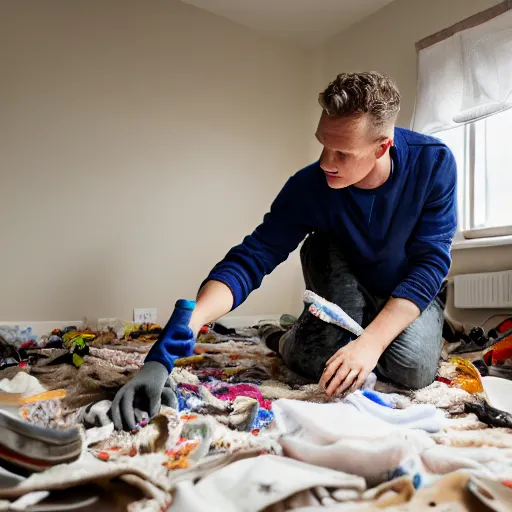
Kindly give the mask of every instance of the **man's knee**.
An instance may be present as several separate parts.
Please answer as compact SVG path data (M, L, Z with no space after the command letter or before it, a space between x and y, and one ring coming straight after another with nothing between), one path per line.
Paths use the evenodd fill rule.
M414 337L403 335L390 345L381 358L377 367L377 371L381 377L399 386L410 389L419 389L430 385L436 377L442 345L442 333L436 331L426 336Z
M433 302L412 325L401 334L388 348L384 353L379 362L378 370L384 378L409 389L419 389L430 385L436 377L443 341L442 336L443 312L438 303Z
M409 389L420 389L429 386L435 379L438 367L438 359L434 361L423 359L422 360L416 359L412 361L411 360L408 366L402 368L398 367L396 368L394 381L402 387Z

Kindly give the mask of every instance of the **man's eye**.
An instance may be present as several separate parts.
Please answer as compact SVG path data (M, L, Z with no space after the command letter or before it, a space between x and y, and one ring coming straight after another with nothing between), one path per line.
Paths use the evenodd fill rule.
M337 153L339 158L341 159L346 158L347 155L345 153L338 151Z

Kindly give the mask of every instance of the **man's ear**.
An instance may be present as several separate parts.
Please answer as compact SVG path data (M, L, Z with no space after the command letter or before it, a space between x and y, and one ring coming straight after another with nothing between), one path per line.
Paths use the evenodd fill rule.
M376 152L376 159L380 159L393 144L393 140L389 138L386 137L386 138L379 141L379 146Z

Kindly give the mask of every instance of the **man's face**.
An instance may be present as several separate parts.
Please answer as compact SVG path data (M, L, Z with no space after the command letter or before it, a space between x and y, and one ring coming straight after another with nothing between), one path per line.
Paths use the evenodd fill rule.
M323 111L316 133L317 140L324 146L320 159L320 166L324 171L329 187L336 189L344 188L362 182L374 168L377 161L384 153L388 146L386 141L376 139L367 125L367 119L363 117L330 117Z

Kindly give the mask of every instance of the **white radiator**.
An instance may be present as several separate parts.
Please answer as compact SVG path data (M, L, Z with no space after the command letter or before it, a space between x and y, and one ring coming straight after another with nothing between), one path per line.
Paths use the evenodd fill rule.
M456 308L478 309L483 308L489 309L512 308L512 271L504 271L502 272L485 273L461 275L454 277L454 302Z

